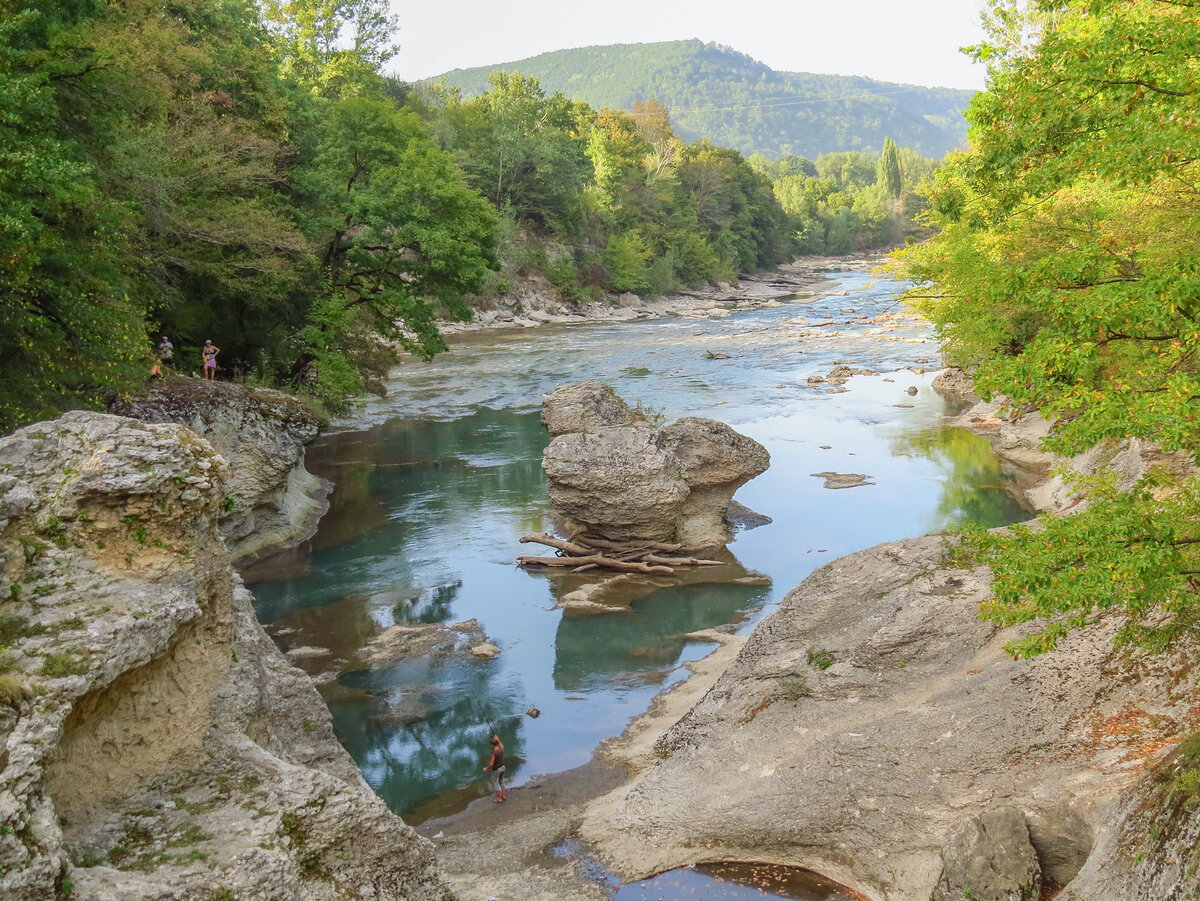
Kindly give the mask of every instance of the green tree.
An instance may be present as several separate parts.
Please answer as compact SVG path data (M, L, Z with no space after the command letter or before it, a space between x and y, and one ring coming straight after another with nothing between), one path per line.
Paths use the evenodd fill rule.
M103 8L97 3L6 2L0 2L0 196L0 353L4 372L0 384L0 432L68 406L96 404L104 392L126 386L140 369L148 348L141 328L145 302L135 294L121 256L132 223L127 208L100 193L101 178L76 139L65 130L58 86L85 76L95 59L80 37Z
M617 111L605 110L599 113L591 127L587 143L587 155L592 164L593 182L601 203L614 210L626 208L633 217L638 217L646 199L645 185L648 167L657 165L652 146L642 137L633 118Z
M330 359L341 355L365 371L381 356L370 337L382 338L427 357L446 348L434 320L440 311L465 320L472 315L463 296L480 289L488 271L496 266L495 247L496 215L485 199L469 187L450 155L437 147L416 114L396 109L390 101L351 97L331 105L312 173L311 192L321 198L324 215L313 222L324 275L320 328L307 330L304 350L319 357L323 370L333 366L344 371L347 365Z
M641 235L636 231L626 232L609 237L603 256L603 262L609 273L609 284L614 291L623 292L644 293L650 286L648 265L652 257L650 250L646 247Z
M334 97L349 93L358 93L377 76L380 67L395 55L398 48L392 41L399 24L386 0L262 0L263 14L277 36L283 62L282 74L325 96Z
M546 96L535 79L499 71L490 77L488 92L464 101L451 92L440 96L447 122L440 132L443 140L476 186L498 207L512 207L523 221L566 236L578 230L582 211L583 188L591 172L583 133L576 127L579 110L560 93Z
M899 256L900 272L919 283L910 296L936 322L950 358L975 370L978 391L1005 394L1015 408L1038 407L1057 425L1046 447L1065 455L1128 438L1146 439L1196 457L1200 442L1200 309L1200 211L1195 187L1200 171L1200 139L1194 126L1200 92L1200 15L1191 3L1097 1L1035 4L1030 18L1006 1L993 3L991 40L975 50L989 65L989 89L971 104L971 149L938 172L928 219L942 231L934 240ZM1121 495L1105 477L1084 485L1096 499L1085 511L1002 537L971 536L969 543L996 573L996 601L985 613L1003 623L1050 616L1050 625L1013 646L1014 653L1034 653L1051 647L1069 629L1110 608L1124 612L1126 635L1161 644L1196 623L1200 512L1194 480L1179 481L1157 471Z
M876 179L876 161L868 154L857 151L848 151L824 154L817 158L815 165L819 177L833 181L843 191L860 189L874 183Z
M894 199L900 198L903 185L898 146L889 136L884 142L883 151L877 164L876 175L876 182L882 185L886 190L888 196Z

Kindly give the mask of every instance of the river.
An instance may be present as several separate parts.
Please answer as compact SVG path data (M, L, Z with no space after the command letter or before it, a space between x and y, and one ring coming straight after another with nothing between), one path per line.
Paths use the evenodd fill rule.
M323 435L309 450L309 469L336 483L329 511L312 541L246 572L259 617L279 645L319 679L340 738L376 792L411 821L451 811L486 792L479 773L489 731L498 730L515 762L512 784L585 763L603 738L617 734L664 688L687 675L683 663L707 653L713 645L684 638L689 631L724 626L747 632L813 569L835 557L881 542L935 532L966 520L991 526L1026 518L986 441L943 424L947 403L928 386L939 355L928 324L900 315L899 285L858 272L842 272L831 295L785 298L779 306L724 315L478 333L456 338L449 354L394 369L387 395ZM718 418L767 446L772 468L740 490L736 499L774 521L739 533L730 549L759 584L695 584L656 592L623 614L571 618L554 609L562 578L517 568L521 535L551 528L540 455L548 439L537 418L541 397L559 384L584 379L607 380L625 400L671 419L690 414ZM475 618L502 652L494 660L459 662L422 660L376 669L353 663L356 651L388 625L413 622L457 622ZM878 373L853 377L841 391L807 378L826 374L839 361ZM829 471L869 476L862 487L830 490L816 473Z

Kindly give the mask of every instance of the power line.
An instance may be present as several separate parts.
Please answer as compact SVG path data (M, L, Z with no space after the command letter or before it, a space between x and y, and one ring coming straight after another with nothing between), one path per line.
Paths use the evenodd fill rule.
M880 97L913 92L916 88L908 88L892 91L803 99L779 98L769 98L747 104L693 108L683 106L672 109L672 113L691 114L708 112L731 111L746 109L768 107L780 107L815 104L848 100L862 100Z

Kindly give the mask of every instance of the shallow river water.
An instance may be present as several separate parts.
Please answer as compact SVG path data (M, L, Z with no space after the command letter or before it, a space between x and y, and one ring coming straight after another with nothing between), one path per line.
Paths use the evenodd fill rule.
M314 673L351 656L375 634L393 623L477 620L502 653L490 662L411 664L349 672L323 687L340 738L376 792L411 821L451 811L486 791L479 772L489 731L498 730L517 765L509 767L515 787L536 773L559 772L586 762L602 739L618 734L663 688L686 676L683 662L705 655L713 645L686 640L685 633L730 624L747 631L814 568L841 555L885 541L925 534L968 520L992 526L1025 518L985 440L943 425L946 403L928 385L939 355L927 324L905 318L887 325L871 319L901 313L896 284L859 273L835 273L835 295L786 299L780 306L701 319L681 318L472 334L431 363L409 362L394 370L387 398L373 402L353 421L339 424L310 447L308 468L336 483L329 510L313 540L246 573L260 618L282 647L321 648L299 662ZM739 534L729 550L762 584L695 584L667 589L635 603L630 613L572 618L553 608L564 586L561 578L518 568L514 557L540 549L517 542L526 533L551 529L540 456L548 438L537 417L541 398L559 384L585 379L607 380L628 401L672 419L689 414L718 418L767 446L772 468L739 491L736 499L774 522ZM827 373L837 361L879 373L855 376L841 393L806 378ZM866 474L871 484L834 491L815 472Z

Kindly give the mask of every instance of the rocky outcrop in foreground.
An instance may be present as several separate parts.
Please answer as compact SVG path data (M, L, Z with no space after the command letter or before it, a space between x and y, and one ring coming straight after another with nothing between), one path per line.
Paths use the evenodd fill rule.
M553 438L543 455L550 499L567 533L588 532L616 542L647 539L693 547L724 545L731 537L725 517L736 488L768 469L770 458L763 446L722 423L708 419L689 417L659 428L634 411L607 386L597 382L582 382L559 387L543 401L542 420Z
M385 808L335 739L327 709L306 676L286 663L258 624L217 531L227 492L227 466L211 445L183 426L148 424L106 414L71 413L0 440L0 704L0 896L18 901L70 896L75 899L443 899L449 896L433 863L431 846Z
M225 494L219 528L237 565L244 565L281 548L301 542L311 536L326 508L330 485L304 468L305 447L318 435L320 422L311 410L294 397L271 389L251 389L230 383L175 377L152 383L141 395L112 403L109 412L150 423L176 423L187 427L210 443L228 464L224 471Z
M883 545L834 561L807 578L756 631L710 692L658 742L659 761L630 785L593 804L581 834L624 877L644 876L694 861L749 860L799 865L823 873L877 901L924 901L933 898L1034 899L1040 886L1067 886L1058 901L1190 898L1200 894L1193 854L1200 817L1193 799L1200 795L1200 759L1160 769L1163 752L1200 725L1196 673L1185 650L1173 656L1144 658L1115 651L1111 619L1075 633L1053 652L1029 661L1008 658L1002 645L1016 633L980 621L975 607L990 591L987 571L947 569L942 538L932 537ZM1173 789L1148 770L1168 773ZM1157 816L1162 832L1145 830Z

